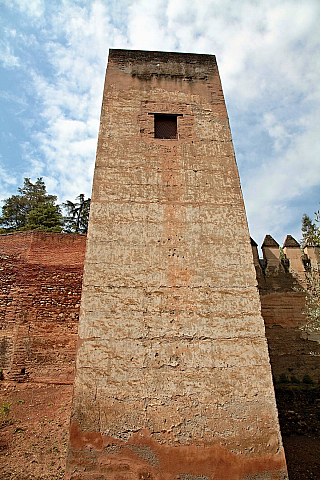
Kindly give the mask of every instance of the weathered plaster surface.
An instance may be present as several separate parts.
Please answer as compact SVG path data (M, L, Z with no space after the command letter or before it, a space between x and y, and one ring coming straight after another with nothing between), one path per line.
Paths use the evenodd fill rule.
M278 422L267 349L245 212L226 110L217 67L214 56L114 50L110 52L103 100L85 265L67 475L71 479L286 479L286 469ZM178 113L178 140L154 139L153 113Z

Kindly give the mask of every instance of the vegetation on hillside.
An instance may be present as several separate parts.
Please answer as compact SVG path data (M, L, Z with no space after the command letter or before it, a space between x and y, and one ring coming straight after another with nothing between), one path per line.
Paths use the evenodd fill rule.
M0 233L4 233L20 231L39 230L46 232L87 233L90 205L90 198L85 198L84 194L79 195L74 203L68 200L60 206L57 202L57 196L48 194L45 183L42 178L38 178L36 182L32 183L30 178L25 178L23 186L18 188L18 194L11 196L3 201L2 212L0 219Z

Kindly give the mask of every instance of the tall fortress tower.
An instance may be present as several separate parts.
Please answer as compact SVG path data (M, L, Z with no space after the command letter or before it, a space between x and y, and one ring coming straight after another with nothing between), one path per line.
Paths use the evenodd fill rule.
M244 205L225 104L215 57L208 55L140 51L110 50L104 91L94 179L81 307L76 373L66 478L77 480L254 480L282 480L288 478L279 428L267 347Z

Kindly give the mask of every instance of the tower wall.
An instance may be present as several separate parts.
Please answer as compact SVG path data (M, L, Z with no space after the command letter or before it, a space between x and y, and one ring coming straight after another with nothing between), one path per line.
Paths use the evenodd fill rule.
M231 479L286 478L286 468L279 430L267 348L245 213L226 109L215 57L207 55L111 50L106 75L92 197L79 329L77 364L71 425L67 477L75 479ZM176 114L178 135L175 139L154 138L154 114Z

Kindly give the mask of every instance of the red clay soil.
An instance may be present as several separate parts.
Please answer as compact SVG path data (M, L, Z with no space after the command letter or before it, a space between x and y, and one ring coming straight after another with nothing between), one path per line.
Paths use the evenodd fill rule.
M55 385L8 382L1 381L0 386L0 480L59 480L64 479L65 471L65 464L72 393L72 385Z

